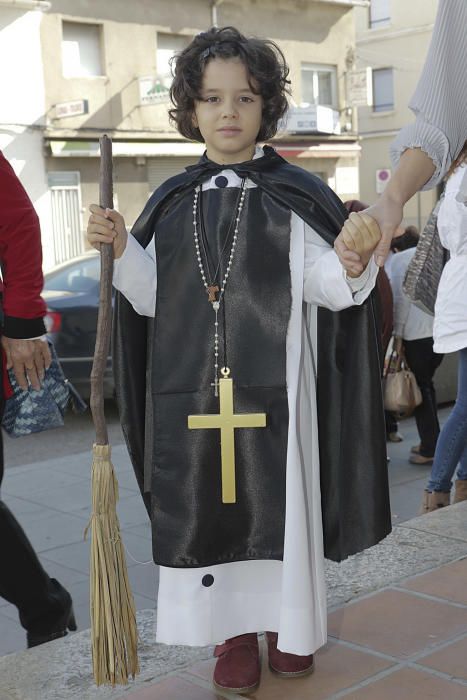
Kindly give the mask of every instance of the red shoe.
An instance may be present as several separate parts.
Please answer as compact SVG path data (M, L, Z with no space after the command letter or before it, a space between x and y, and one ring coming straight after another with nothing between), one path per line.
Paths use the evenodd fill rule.
M234 693L243 694L248 694L253 692L258 688L260 680L260 663L258 639L256 633L251 633L238 636L227 640L224 644L216 646L214 656L218 658L215 668L213 681L215 686L221 690L228 690Z
M281 652L277 648L278 633L266 632L266 638L268 646L269 660L270 669L275 673L281 676L288 677L297 677L309 675L314 672L314 666L313 655L302 656L289 653Z

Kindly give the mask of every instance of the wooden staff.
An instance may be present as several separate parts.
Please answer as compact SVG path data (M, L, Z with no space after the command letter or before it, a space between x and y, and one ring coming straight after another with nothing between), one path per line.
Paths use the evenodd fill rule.
M95 684L127 684L129 676L135 676L138 671L136 614L134 601L129 583L125 556L116 509L118 498L118 486L112 462L104 409L104 378L110 346L112 310L113 245L101 244L101 257L100 300L94 358L91 375L91 408L96 434L96 439L93 448L92 475L92 493L90 585L92 654ZM105 134L100 140L101 159L100 178L100 207L113 209L112 162L112 142Z

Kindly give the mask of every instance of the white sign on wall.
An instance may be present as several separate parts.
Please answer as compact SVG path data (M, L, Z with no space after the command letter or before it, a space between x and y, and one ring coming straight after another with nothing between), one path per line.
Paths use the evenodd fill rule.
M158 76L148 76L139 78L140 105L165 104L170 103L169 88L167 85L167 80Z
M371 69L367 68L365 69L348 72L348 99L350 104L354 107L367 106L372 104L372 92Z
M384 191L391 177L391 170L387 168L381 169L376 169L376 191L379 195Z
M288 112L286 119L286 130L290 133L311 133L316 132L333 134L340 133L339 117L339 113L331 108L319 105L307 105L309 106L291 107Z
M86 115L89 111L88 99L81 99L57 104L55 106L55 117L58 119L75 116Z

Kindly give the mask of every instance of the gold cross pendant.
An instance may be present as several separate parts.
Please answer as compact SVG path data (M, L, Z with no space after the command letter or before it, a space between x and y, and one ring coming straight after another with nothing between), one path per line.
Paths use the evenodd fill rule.
M198 429L220 429L221 447L222 494L222 503L236 503L235 446L234 441L234 430L240 428L257 428L266 427L266 413L250 414L235 414L233 403L233 381L231 377L229 368L221 369L222 377L219 381L220 397L220 414L196 415L188 415L188 426L189 430Z

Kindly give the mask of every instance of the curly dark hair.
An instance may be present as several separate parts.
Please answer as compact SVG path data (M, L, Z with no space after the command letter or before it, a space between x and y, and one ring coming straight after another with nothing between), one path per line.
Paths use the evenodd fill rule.
M391 250L394 252L400 252L417 246L419 239L419 231L417 227L412 225L408 225L410 226L405 227L404 233L392 239L391 246Z
M212 58L229 59L239 57L246 67L249 77L250 87L255 94L261 95L263 102L262 122L256 141L264 141L271 138L276 134L279 120L284 116L288 108L288 104L286 95L290 93L288 76L289 70L282 52L273 41L246 37L233 27L213 28L196 36L186 48L172 59L171 67L174 79L170 91L171 100L174 106L169 112L170 118L182 135L191 140L204 141L199 129L192 124L196 100L200 100L204 69Z

